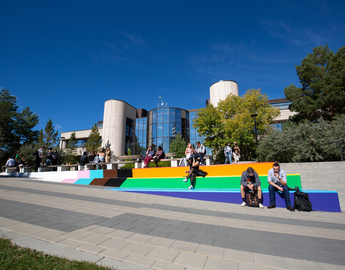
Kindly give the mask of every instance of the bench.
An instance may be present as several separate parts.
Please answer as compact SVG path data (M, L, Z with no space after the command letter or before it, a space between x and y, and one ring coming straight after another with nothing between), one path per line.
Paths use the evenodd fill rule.
M5 172L8 173L15 173L17 171L17 167L9 166L11 167L7 166Z
M31 167L27 167L19 166L19 173L21 173L32 172L32 168Z

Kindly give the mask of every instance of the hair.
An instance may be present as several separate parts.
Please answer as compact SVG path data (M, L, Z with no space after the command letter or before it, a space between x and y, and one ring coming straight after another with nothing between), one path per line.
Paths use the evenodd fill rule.
M273 167L280 167L279 163L277 162L276 161L273 165Z
M85 152L83 152L83 155L87 155L87 153Z
M162 147L160 146L157 147L159 148L157 149L162 150Z
M52 148L49 148L49 150L52 150Z
M196 144L200 144L200 141L197 141Z

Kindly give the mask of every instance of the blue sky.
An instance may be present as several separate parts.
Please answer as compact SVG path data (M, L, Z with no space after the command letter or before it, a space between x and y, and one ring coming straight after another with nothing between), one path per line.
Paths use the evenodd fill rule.
M5 88L18 98L18 106L29 107L41 117L38 129L43 128L50 117L58 131L90 129L94 123L103 119L104 102L109 99L118 99L126 101L134 107L150 110L157 107L159 95L171 107L193 109L205 107L205 100L209 98L209 86L220 80L235 80L239 85L240 96L251 88L260 89L272 99L284 98L284 88L291 84L300 85L294 68L314 47L327 44L335 52L345 44L345 22L344 17L345 1L296 1L292 0L276 1L89 1L18 1L14 0L0 2L1 21L0 26L0 88Z

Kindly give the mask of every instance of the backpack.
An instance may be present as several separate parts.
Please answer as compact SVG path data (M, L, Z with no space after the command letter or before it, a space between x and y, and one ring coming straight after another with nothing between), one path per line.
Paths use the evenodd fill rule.
M252 207L259 207L259 203L258 194L257 192L246 192L246 205Z
M308 212L312 211L312 204L309 199L309 195L306 193L300 191L296 191L294 194L294 204L293 208L298 210L299 211L304 211Z

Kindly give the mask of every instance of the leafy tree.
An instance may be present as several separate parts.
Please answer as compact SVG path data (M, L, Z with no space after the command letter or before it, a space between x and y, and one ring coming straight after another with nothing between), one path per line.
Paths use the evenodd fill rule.
M29 162L29 166L34 167L36 163L36 159L33 155L34 152L37 151L38 148L37 145L36 145L32 143L27 143L20 147L20 153L19 157L22 158L22 157L26 157L27 161Z
M290 106L290 110L298 113L290 118L296 122L305 119L314 121L322 117L326 120L333 120L336 114L345 114L345 47L340 48L335 54L326 46L315 47L312 54L308 54L302 61L301 66L296 66L296 70L302 87L298 87L291 85L285 88L284 92L287 98L293 102Z
M68 162L72 164L77 163L79 159L78 159L76 151L77 149L77 141L75 132L72 132L69 139L67 143L66 150L66 152L63 158Z
M181 134L176 134L175 139L172 140L169 147L169 152L172 153L176 153L176 158L180 158L185 157L185 150L187 146L187 144L184 139L183 139Z
M248 160L256 156L255 149L256 151L254 123L251 114L257 114L256 120L258 133L261 136L267 133L270 129L270 125L275 117L279 116L280 110L271 106L268 102L267 96L262 94L260 89L250 89L241 97L236 96L229 94L225 100L219 102L216 108L212 104L198 111L198 117L194 121L194 126L200 135L205 136L204 145L213 149L213 153L217 161L217 156L224 158L223 150L226 143L236 141L241 149L241 156Z
M59 142L59 140L58 131L55 132L55 131L52 120L50 118L46 125L44 130L41 129L40 133L39 134L39 139L38 139L40 144L45 146L47 148L51 148L56 147Z
M288 122L283 126L282 130L273 130L261 139L259 144L258 151L261 158L264 161L293 162L304 162L323 161L340 160L340 151L337 144L330 142L336 139L345 138L345 129L343 128L345 124L345 115L337 116L333 122L325 121L322 117L315 122L306 121L299 123Z
M98 129L97 124L94 124L88 137L86 142L83 146L90 152L94 151L95 152L100 148L102 143L102 139L99 133Z

